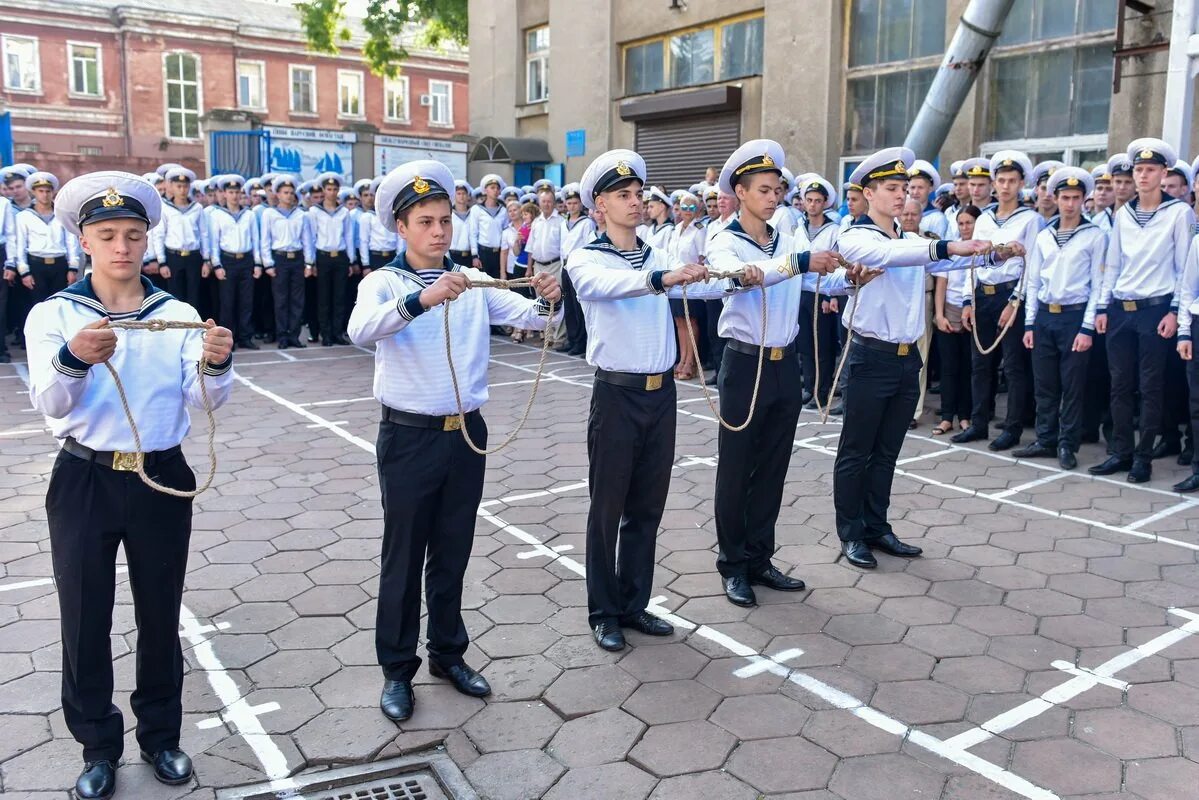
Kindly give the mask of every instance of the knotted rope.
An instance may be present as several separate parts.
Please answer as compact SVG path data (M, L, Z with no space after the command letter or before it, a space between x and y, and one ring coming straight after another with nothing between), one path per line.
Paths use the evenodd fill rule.
M215 475L217 464L215 449L215 422L212 404L206 387L204 371L209 364L203 355L196 364L197 378L208 422L207 441L210 467L206 480L194 490L180 490L160 484L151 478L145 471L145 461L140 434L130 408L124 387L116 370L109 361L104 363L113 380L133 436L137 456L136 471L141 480L152 489L171 496L187 499L195 498L210 487ZM209 324L202 322L195 322L155 319L142 321L108 321L107 328L125 330L143 330L157 332L172 330L209 329Z
M974 319L970 327L975 345L981 355L988 355L993 352L1001 345L1002 341L1015 322L1019 312L1020 301L1017 300L1009 317L1007 323L1003 325L990 346L985 349L981 344L978 332L978 319ZM1005 245L1000 244L991 246L985 253L972 256L969 269L969 280L970 296L973 302L977 288L975 271L977 267L986 266L985 261L986 255L991 252L1006 252L1010 249ZM1026 272L1022 270L1018 283L1016 292L1018 296L1021 289L1024 285Z
M854 330L854 319L859 304L856 295L850 309L846 327L847 331L846 346L843 348L834 373L827 397L827 401L822 405L820 399L820 371L818 322L820 310L819 291L822 276L817 275L814 293L812 329L813 333L814 369L814 382L813 399L816 403L821 424L827 424L838 384L850 350L852 346L852 337ZM846 267L850 264L837 254L842 267ZM864 287L858 286L859 293Z

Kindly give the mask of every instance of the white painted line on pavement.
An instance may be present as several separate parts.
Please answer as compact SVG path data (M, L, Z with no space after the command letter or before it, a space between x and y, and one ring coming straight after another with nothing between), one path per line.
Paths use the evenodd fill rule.
M54 584L54 579L48 577L25 580L8 584L0 585L0 592L16 591L22 589L33 588L50 585ZM115 574L119 575L127 572L127 567L119 564L115 569Z
M371 443L344 430L337 425L262 387L235 372L235 380L249 388L253 391L307 419L318 427L327 429L349 442L371 453L375 453L375 446Z
M274 353L280 357L284 360L290 362L295 362L299 360L293 355L289 353L279 350Z
M1021 484L1003 491L991 494L990 496L996 499L1010 497L1036 487L1050 483L1070 476L1071 473L1063 471L1064 472L1051 473L1038 479Z
M0 432L0 437L18 436L48 432L51 429L42 427L44 428L22 429L17 429Z
M912 463L942 456L953 451L947 449L941 449L915 456L899 459L896 463L901 466Z
M1194 507L1199 506L1199 502L1192 500L1184 500L1176 504L1168 507L1151 515L1133 522L1126 526L1130 529L1137 530L1145 526L1161 520L1183 510Z
M301 407L318 407L356 403L368 401L376 401L373 396L364 397L341 399L326 400L300 404Z
M509 504L520 501L550 496L587 487L588 481L567 484L545 490L512 495L482 502L480 508L500 504Z

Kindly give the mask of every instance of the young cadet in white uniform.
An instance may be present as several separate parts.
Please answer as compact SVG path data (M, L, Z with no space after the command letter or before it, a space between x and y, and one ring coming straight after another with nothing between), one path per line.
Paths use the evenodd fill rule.
M193 171L183 167L169 169L165 177L167 198L163 205L162 222L156 230L157 259L167 274L168 290L177 298L196 308L200 305L202 275L206 267L210 267L210 242L203 208L191 198L191 190L196 179Z
M473 189L466 180L456 180L455 185L453 203L453 234L450 247L450 256L455 263L464 267L472 266L477 248L472 227L471 216L472 207L471 200Z
M1193 337L1192 331L1194 317L1199 311L1199 224L1195 224L1195 235L1191 243L1181 284L1178 317L1177 351L1185 365L1189 394L1189 419L1192 431L1192 441L1199 435L1199 361L1194 360ZM1187 493L1199 490L1199 461L1192 452L1191 468L1193 473L1172 487L1175 491Z
M261 263L271 277L278 349L308 347L300 338L305 290L305 273L311 266L316 253L307 214L298 207L297 188L300 182L295 175L277 175L272 182L272 189L278 204L262 212L260 253Z
M349 210L339 203L337 195L342 181L338 173L326 172L317 177L317 185L323 188L323 200L307 211L316 250L313 264L316 275L317 313L317 326L323 347L350 344L343 334L343 322L347 301L346 290L356 257L354 249L355 234Z
M1157 434L1161 431L1166 367L1176 330L1181 281L1195 221L1194 211L1183 201L1171 198L1161 190L1161 181L1177 157L1172 147L1159 139L1144 138L1131 142L1126 158L1132 165L1136 196L1114 214L1105 263L1104 281L1095 330L1107 334L1107 348L1111 382L1111 410L1113 422L1112 456L1089 470L1094 475L1108 475L1127 470L1129 482L1145 482L1151 478L1151 458ZM1134 446L1134 404L1137 389L1140 394L1140 438Z
M183 658L177 633L192 519L192 502L151 490L136 474L136 459L142 457L147 472L162 484L181 490L193 490L196 482L179 446L189 430L188 407L203 408L200 379L214 407L225 403L232 387L232 334L226 329L121 332L106 327L109 320L200 320L195 310L155 287L140 271L148 233L160 220L161 198L151 185L137 176L116 171L82 175L65 185L56 202L56 219L69 234L81 236L83 250L92 257L93 273L32 309L26 326L31 400L61 444L47 491L46 506L55 581L60 608L63 651L62 696L65 724L83 748L84 768L75 785L76 798L107 798L113 794L126 731L120 710L112 703L113 677L110 641L117 548L123 545L138 626L135 690L130 698L142 758L153 765L157 779L168 784L186 783L192 776L191 760L179 747L182 718ZM144 455L137 454L122 402L103 364L110 363L124 379L130 410L139 427ZM202 355L208 364L201 378L196 367Z
M932 233L939 239L947 239L948 227L948 217L932 203L932 194L941 181L939 172L927 161L918 158L909 168L909 196L918 201L923 208L919 229L921 234Z
M363 207L358 223L359 245L359 262L362 266L363 276L390 263L402 249L402 242L394 231L388 230L381 221L376 209L377 191L383 178L377 178L372 181L368 190L362 193Z
M882 274L853 297L845 319L854 318L847 365L849 376L844 394L844 420L834 470L834 504L837 530L846 561L859 568L877 567L872 548L899 557L917 557L922 551L897 539L887 518L895 464L920 394L919 377L922 365L917 344L927 325L925 309L926 273L961 268L969 263L965 257L986 250L987 241L930 241L912 233L901 233L897 220L905 201L908 165L915 159L911 149L896 146L870 155L854 171L849 181L862 187L870 211L841 234L837 244L844 258L870 268L883 268Z
M801 278L803 291L799 315L799 358L802 374L803 402L808 408L816 409L817 389L815 383L817 363L819 367L822 385L819 389L819 399L822 404L827 401L829 387L834 376L839 329L839 316L832 308L832 284L827 280L821 280L822 297L816 295L818 273L810 272ZM805 211L800 224L795 229L795 251L833 251L841 228L828 212L837 205L838 195L830 183L814 173L803 177L798 187ZM819 303L822 307L814 330L813 326L813 310ZM815 351L819 342L819 354ZM829 311L823 310L828 303Z
M802 281L788 281L767 290L768 328L762 342L760 288L726 299L718 330L727 341L718 381L721 417L738 426L748 417L761 345L767 346L755 414L748 428L737 433L719 429L719 455L715 491L715 518L719 548L717 563L726 596L734 605L749 606L757 602L751 585L760 585L780 591L802 591L805 582L785 575L770 563L775 549L775 528L794 439L793 433L802 407L800 366L794 342L799 333ZM727 271L748 263L793 258L796 272L830 272L838 263L833 253L809 253L806 236L798 253L790 237L768 224L777 211L779 181L784 165L784 152L776 141L761 139L747 142L733 152L720 171L720 191L738 196L740 215L711 240L707 251L709 265Z
M644 229L644 239L646 243L655 248L667 249L674 224L671 214L672 204L669 197L661 187L653 186L648 189L648 200L645 205L650 219Z
M571 253L592 241L596 236L595 224L583 207L579 183L571 183L562 188L562 192L568 215L563 220L560 245L562 262L566 263ZM569 346L566 351L567 355L580 356L586 353L587 338L586 323L569 275L563 270L561 282L563 291L564 319Z
M422 574L426 576L427 647L432 675L448 679L458 691L477 697L491 693L486 680L462 661L469 640L461 616L463 581L472 546L477 509L483 490L485 458L469 449L459 429L458 409L446 355L443 315L449 313L454 357L468 432L479 447L486 447L487 429L479 409L486 401L490 326L508 324L520 329L544 329L551 302L561 299L557 282L550 274L535 277L536 302L500 288L470 290L470 280L484 273L455 265L447 256L452 234L450 195L454 182L448 168L436 161L413 161L394 169L379 185L376 208L384 225L408 241L405 253L363 279L350 321L349 334L358 346L375 345L374 397L383 405L376 455L384 514L381 569L375 651L386 678L379 706L387 717L398 722L410 717L415 706L411 683L422 661L416 654L420 623Z
M1031 351L1036 402L1036 441L1029 446L1012 452L1017 458L1052 457L1056 454L1063 469L1076 468L1082 429L1082 413L1091 348L1094 336L1094 320L1102 284L1102 275L1107 236L1081 213L1084 199L1093 189L1093 179L1088 171L1062 165L1047 179L1045 191L1055 198L1059 216L1037 236L1033 249L1027 256L1027 276L1024 345Z
M483 194L482 201L471 207L469 220L471 228L470 236L473 247L473 266L494 278L498 279L506 276L500 275L500 252L502 244L502 234L508 223L508 217L505 206L500 200L500 195L507 187L503 178L495 174L488 174L483 177L481 184Z
M59 187L58 177L46 172L34 172L27 178L27 186L33 198L33 204L15 216L15 236L16 244L14 256L17 271L24 286L31 291L33 303L40 302L74 282L78 274L80 258L77 238L63 227L54 214L53 198Z
M1003 451L1019 444L1023 429L1024 408L1030 380L1028 356L1022 343L1021 327L1018 320L1012 322L999 348L988 355L982 355L976 345L972 359L972 409L970 427L951 437L954 443L964 443L988 438L991 414L996 390L993 361L999 357L1007 383L1006 412L1001 432L988 446L991 451ZM1003 149L991 158L987 169L999 200L995 206L985 209L975 224L975 238L1005 243L1019 242L1027 253L1032 250L1043 221L1036 211L1020 204L1020 191L1032 174L1032 165L1025 153ZM1022 283L1024 259L1011 258L996 266L976 269L974 296L965 298L962 317L977 329L978 338L984 348L992 345L1006 321L1017 316L1026 290Z
M208 222L211 261L219 283L221 321L234 332L238 347L254 350L260 349L253 339L252 321L253 279L261 270L257 217L252 210L240 207L244 179L237 175L224 175L217 178L217 187L222 193L222 204L211 207Z
M7 338L9 331L7 311L9 286L10 281L15 282L16 273L10 257L15 250L15 220L14 207L8 197L0 195L0 269L4 270L0 278L0 363L12 363L7 347Z

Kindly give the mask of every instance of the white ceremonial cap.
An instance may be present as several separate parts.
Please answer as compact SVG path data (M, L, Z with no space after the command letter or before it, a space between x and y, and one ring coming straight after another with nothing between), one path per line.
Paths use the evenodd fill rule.
M913 150L905 147L890 147L876 152L867 157L855 168L850 177L849 182L863 188L873 181L891 179L900 179L906 181L908 178L907 167L916 161Z
M49 186L55 191L59 190L60 183L58 178L51 173L43 171L35 171L27 176L26 181L26 186L30 191L40 186Z
M496 184L502 193L508 186L502 177L497 174L491 173L483 176L480 182L480 187L485 189L489 184Z
M935 194L938 197L946 196L953 192L953 183L942 183L936 187Z
M661 202L668 206L672 205L672 200L670 195L668 195L662 187L652 186L648 190L648 199L652 200L656 200Z
M319 174L314 182L322 187L326 187L331 184L340 187L343 182L340 174L332 171L327 171Z
M1058 191L1065 189L1080 189L1086 197L1094 191L1094 179L1089 171L1076 167L1063 165L1054 171L1048 178L1046 188L1050 194L1056 195Z
M1189 192L1192 189L1194 177L1190 164L1183 160L1179 160L1168 170L1168 174L1176 174L1182 176L1186 184Z
M271 182L272 191L277 192L284 186L290 186L299 192L303 184L299 180L298 176L291 174L277 174Z
M910 179L918 176L922 176L929 180L932 186L937 187L941 182L941 178L940 174L932 164L926 160L921 159L917 159L908 167L908 175Z
M532 187L532 192L537 195L543 191L555 191L556 189L555 185L551 180L543 178L536 181L535 182Z
M222 190L230 188L241 188L245 186L245 180L242 176L235 174L225 174L216 177L214 180L217 188Z
M1090 173L1095 182L1104 181L1110 182L1112 177L1108 164L1104 163L1093 167Z
M67 231L79 237L84 226L107 219L130 218L145 221L149 229L157 225L161 216L162 199L152 184L138 175L117 171L102 171L81 175L67 182L57 196L55 203L55 216Z
M396 232L396 216L418 202L434 198L449 199L454 180L450 169L440 162L432 160L417 160L400 165L385 176L378 188L376 196L376 206L381 224L390 232Z
M179 163L169 162L161 165L156 169L156 173L161 176L165 177L170 170L183 167Z
M600 155L586 169L580 182L580 193L583 204L589 209L595 209L595 198L602 193L629 181L635 180L644 186L646 178L646 166L643 158L635 152L625 149L614 149Z
M196 183L196 176L193 171L185 167L174 167L166 172L164 176L165 180L169 181L180 180L186 180L193 183Z
M151 172L141 175L142 179L145 180L153 185L157 185L164 180L163 176L157 172Z
M459 179L454 181L454 190L461 189L465 190L468 194L472 194L475 188L466 180Z
M1119 153L1110 157L1107 163L1108 173L1113 176L1120 174L1131 175L1133 165L1131 159L1124 153Z
M839 196L832 184L819 175L809 173L802 177L799 188L805 195L809 192L813 191L824 194L825 198L825 210L834 207L839 203Z
M34 166L24 163L18 163L3 168L0 173L6 181L13 177L18 177L25 178L37 171Z
M1179 160L1177 152L1171 145L1160 139L1147 137L1137 139L1131 142L1126 152L1127 160L1134 165L1140 163L1156 163L1170 168Z
M785 166L785 157L783 149L777 142L767 139L757 139L745 143L738 147L726 161L721 171L718 183L720 190L728 194L734 194L734 187L743 177L762 172L774 172L781 177Z
M978 157L963 160L961 167L962 172L967 178L972 177L985 177L990 178L992 174L989 159Z
M796 182L794 174L789 169L784 166L781 170L781 180L789 187L794 186Z
M581 188L580 184L576 182L572 182L565 185L562 189L562 194L564 199L581 198Z
M1014 169L1019 171L1023 182L1027 184L1032 176L1033 170L1031 161L1025 153L1016 150L1007 149L996 152L990 159L990 171L993 176L997 176L999 171L1007 169Z
M965 160L958 160L951 163L950 170L950 174L951 178L961 177L965 177Z
M342 202L352 197L356 197L357 193L353 187L342 187L338 192L338 199Z
M1042 180L1046 180L1057 170L1065 166L1064 162L1052 159L1039 162L1034 167L1031 174L1031 182L1034 186L1039 184Z

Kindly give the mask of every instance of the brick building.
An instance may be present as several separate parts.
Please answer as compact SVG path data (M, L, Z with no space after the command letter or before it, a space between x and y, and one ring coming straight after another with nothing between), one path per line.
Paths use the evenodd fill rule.
M37 0L0 0L0 73L0 112L11 124L12 160L33 163L64 178L93 169L120 168L143 173L166 161L182 162L200 173L240 168L247 172L286 169L311 175L321 168L332 168L350 178L367 177L406 158L431 155L445 161L459 175L465 175L466 144L462 140L469 127L467 55L461 51L435 52L409 43L410 57L395 80L373 75L361 58L357 33L337 57L307 52L297 13L288 3L251 0L76 0L66 3Z

